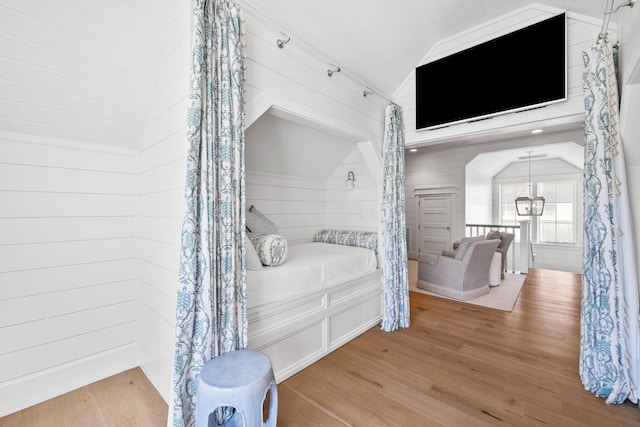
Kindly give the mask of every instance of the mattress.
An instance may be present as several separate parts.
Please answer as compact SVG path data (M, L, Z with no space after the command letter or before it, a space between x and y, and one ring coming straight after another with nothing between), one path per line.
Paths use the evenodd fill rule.
M288 247L287 259L282 265L274 267L265 266L260 270L246 270L248 308L255 307L294 296L330 287L356 278L377 269L377 257L373 251L365 248L315 242L292 245Z

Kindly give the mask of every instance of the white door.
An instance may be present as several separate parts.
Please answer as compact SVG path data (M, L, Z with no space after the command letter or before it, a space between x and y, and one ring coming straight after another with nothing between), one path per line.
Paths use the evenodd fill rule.
M419 252L436 254L440 255L443 249L452 249L452 236L451 228L452 206L452 195L448 194L436 194L432 195L422 195L419 199L419 223L418 225L420 233Z

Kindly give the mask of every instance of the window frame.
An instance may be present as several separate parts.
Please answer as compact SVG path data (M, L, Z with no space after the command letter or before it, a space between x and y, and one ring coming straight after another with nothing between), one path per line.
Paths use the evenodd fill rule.
M534 216L528 217L526 216L516 217L516 222L523 220L531 220L531 239L532 243L538 245L571 247L582 246L582 233L581 229L582 219L582 175L579 171L574 173L565 173L546 175L542 178L535 176L530 177L532 186L531 192L532 198L537 196L538 183L565 181L574 181L574 192L573 201L574 205L573 224L573 233L576 241L572 243L550 242L540 242L538 237L540 232L540 217ZM502 212L502 185L507 184L523 184L524 186L520 190L524 196L529 194L527 186L528 176L518 176L520 177L493 178L493 218L494 223L501 224ZM513 203L515 212L515 197Z

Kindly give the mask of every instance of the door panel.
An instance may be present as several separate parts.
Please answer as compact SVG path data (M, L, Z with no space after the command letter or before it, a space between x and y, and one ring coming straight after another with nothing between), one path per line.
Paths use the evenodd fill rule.
M443 249L451 249L451 195L430 195L426 196L421 196L419 200L419 214L420 221L419 225L421 238L419 250L421 252L431 253L440 255Z

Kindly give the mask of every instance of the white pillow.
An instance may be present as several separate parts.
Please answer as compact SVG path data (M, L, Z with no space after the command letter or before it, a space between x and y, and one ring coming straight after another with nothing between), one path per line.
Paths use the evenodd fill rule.
M277 266L283 264L286 259L288 251L287 242L283 236L274 234L246 233L249 239L255 248L262 264L268 266Z
M255 206L251 206L249 210L246 213L246 226L249 231L253 233L268 234L279 234L278 230L274 223L261 213Z
M246 269L251 270L262 270L263 266L256 250L251 241L250 241L245 232L245 245L246 265Z

